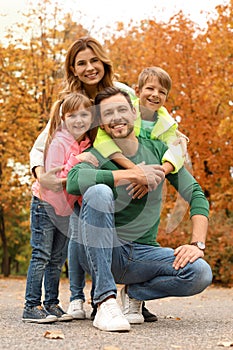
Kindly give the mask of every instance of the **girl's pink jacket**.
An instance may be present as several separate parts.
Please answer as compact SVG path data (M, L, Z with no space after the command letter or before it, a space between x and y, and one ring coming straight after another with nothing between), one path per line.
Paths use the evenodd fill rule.
M84 140L79 143L75 140L71 134L63 127L62 130L57 131L54 136L53 140L49 146L45 161L45 170L46 172L56 167L64 165L64 169L60 172L57 173L57 177L62 178L66 178L69 171L72 167L80 162L75 156L81 153L86 149L91 146L91 140L86 136ZM63 216L67 216L71 214L74 207L74 203L78 200L80 205L82 197L73 195L67 193L65 189L60 192L54 192L42 187L39 183L37 179L32 186L32 191L33 195L48 203L52 205L57 215Z

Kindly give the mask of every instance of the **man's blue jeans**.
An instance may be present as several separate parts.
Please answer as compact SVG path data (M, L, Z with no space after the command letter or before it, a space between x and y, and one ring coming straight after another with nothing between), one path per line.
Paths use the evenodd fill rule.
M25 297L26 301L26 306L36 306L41 305L42 287L43 278L44 278L45 298L44 305L59 304L58 294L59 296L59 283L61 270L67 254L69 220L69 216L64 217L56 215L52 206L45 202L40 200L36 197L33 197L31 203L31 237L32 255L28 271Z
M118 238L114 226L114 202L112 189L105 185L97 185L91 187L85 192L79 218L78 241L78 248L79 260L84 270L91 274L95 286L94 293L94 303L100 302L110 295L116 295L117 292L116 283L128 285L128 293L130 297L140 300L150 300L173 296L190 296L201 292L212 283L212 274L210 266L202 259L198 259L193 263L189 263L183 268L176 270L172 267L173 262L175 258L173 249L152 246L123 241Z

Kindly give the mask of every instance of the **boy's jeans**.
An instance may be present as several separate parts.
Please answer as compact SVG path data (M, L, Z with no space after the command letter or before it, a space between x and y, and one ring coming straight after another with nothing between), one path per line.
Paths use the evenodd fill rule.
M62 217L55 214L53 207L46 202L40 200L34 196L31 203L31 237L32 255L28 271L25 297L26 301L26 306L36 306L41 305L42 287L43 276L44 278L45 298L44 305L58 304L59 284L61 270L67 254L69 220L69 216Z
M212 273L209 265L202 259L198 259L193 264L188 263L185 267L175 271L172 265L175 258L173 249L152 246L123 241L118 239L114 227L114 205L112 189L105 185L97 185L89 188L83 196L83 204L81 210L79 219L78 242L78 251L80 263L87 272L91 274L92 278L95 282L94 301L96 303L100 302L110 295L116 295L117 290L115 282L128 285L128 293L130 297L141 300L150 300L172 296L190 296L201 292L212 282Z

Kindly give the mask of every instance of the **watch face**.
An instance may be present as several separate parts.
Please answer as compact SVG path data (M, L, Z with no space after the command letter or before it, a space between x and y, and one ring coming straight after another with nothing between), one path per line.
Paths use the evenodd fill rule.
M202 242L197 242L197 245L199 249L204 250L205 248L205 244Z

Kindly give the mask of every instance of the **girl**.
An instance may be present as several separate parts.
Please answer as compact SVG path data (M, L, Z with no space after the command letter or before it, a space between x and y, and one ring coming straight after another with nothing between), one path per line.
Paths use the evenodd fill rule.
M69 195L64 188L60 192L56 192L43 188L37 180L32 187L33 196L31 206L31 233L32 256L28 271L25 300L26 299L22 320L26 322L45 323L49 323L57 321L71 321L73 317L64 312L60 306L58 297L59 291L59 282L61 269L67 254L69 219L74 207L74 203L78 200L80 203L81 197ZM66 177L69 170L76 164L82 161L90 162L96 166L98 165L96 158L88 152L81 153L89 147L90 147L95 136L95 129L91 129L93 119L91 110L92 102L85 96L76 92L68 94L63 100L56 101L51 111L50 124L45 150L45 171L58 166L62 166L62 171L56 174L60 178ZM41 306L42 286L42 281L44 277L45 293L44 307Z

